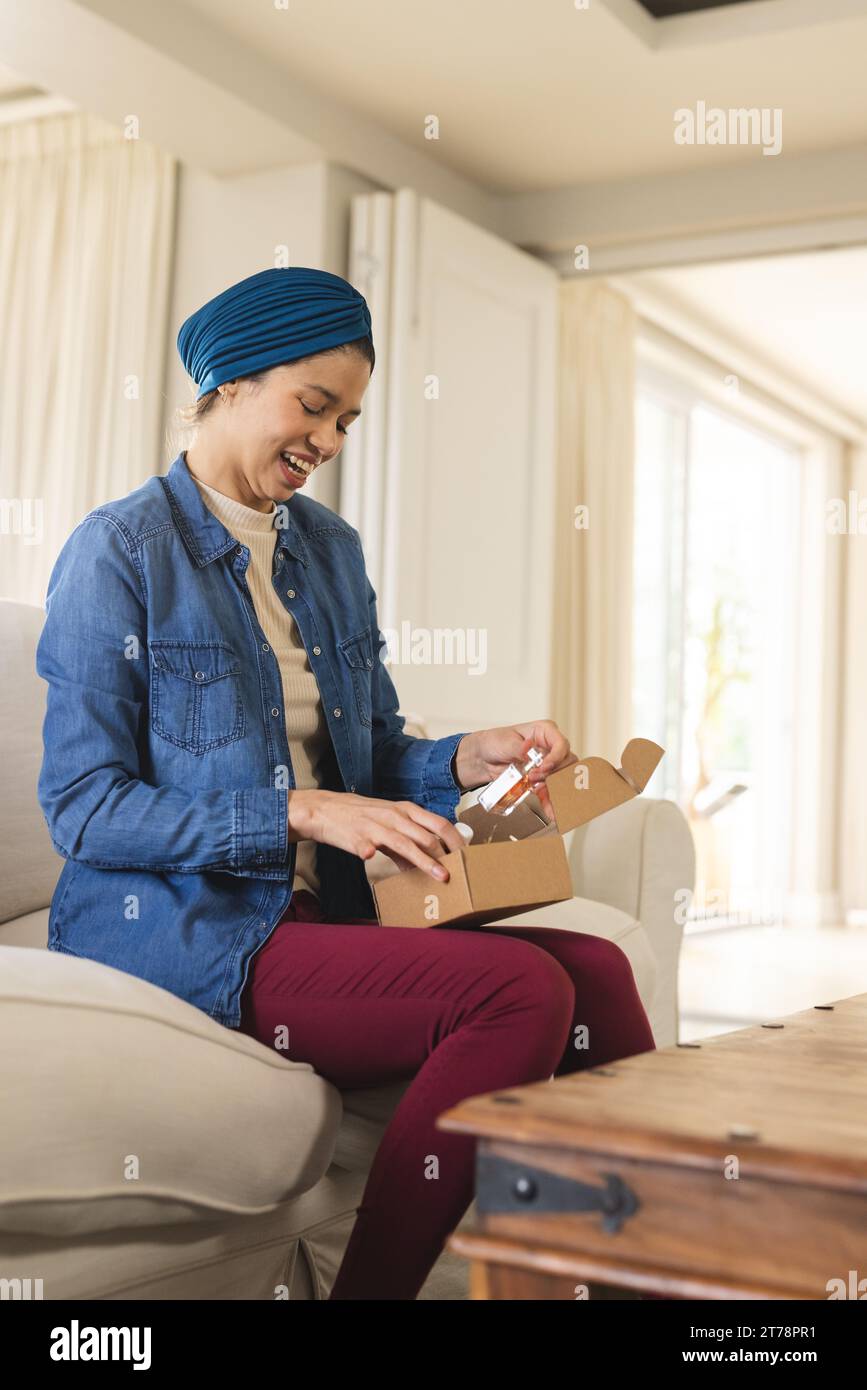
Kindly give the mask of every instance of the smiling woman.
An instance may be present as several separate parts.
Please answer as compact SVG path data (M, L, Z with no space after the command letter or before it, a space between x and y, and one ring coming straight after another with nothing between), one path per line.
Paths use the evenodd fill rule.
M374 358L368 306L351 284L323 272L291 267L250 276L195 312L179 330L179 353L198 390L195 439L163 475L88 514L67 540L51 578L36 667L49 684L39 796L55 847L66 859L49 916L49 949L91 958L148 980L275 1049L288 1018L293 1056L342 1087L367 1087L402 1078L411 1082L376 1157L331 1298L414 1298L473 1195L474 1141L436 1130L437 1116L467 1095L537 1080L653 1047L653 1038L626 955L612 942L561 931L430 931L378 927L364 864L379 852L446 882L443 851L463 849L454 819L461 792L486 782L519 754L529 736L545 750L545 773L569 759L568 741L552 721L425 739L406 734L396 689L382 659L376 602L357 529L302 491L309 472L338 455L368 385ZM575 1024L589 1026L593 1047L579 1053L569 1045ZM427 1183L425 1155L440 1154L442 1181Z
M196 429L195 448L187 451L187 463L197 477L233 497L236 493L220 484L230 478L241 491L236 500L269 512L272 498L286 500L319 465L339 453L349 424L361 413L360 401L375 364L370 315L365 299L341 277L303 267L260 271L225 290L188 317L178 333L177 345L183 364L199 391L193 407L179 413L183 423Z
M286 380L287 370L285 365L248 373L242 379L251 390L275 376L282 377L285 385L296 390L302 409L307 416L319 418L325 414L328 406L336 408L339 420L337 432L345 434L351 421L361 415L360 407L340 411L341 399L331 388L319 382L304 381L299 378L310 375L310 371L299 373L293 370L291 382ZM184 429L196 430L227 395L216 387L198 397L191 405L178 408L176 414ZM372 374L375 358L373 346L368 336L331 348L291 364L296 369L316 358L354 355L358 360L369 364L369 375ZM293 453L284 450L286 460L300 466L295 471L306 478L324 460L321 456L299 453ZM238 383L236 377L230 384Z
M249 493L238 500L269 511L268 499L287 496L286 487L276 489L276 478L288 485L290 496L319 465L338 454L350 423L361 414L360 401L375 364L369 312L363 298L339 277L305 268L261 271L218 295L186 320L178 334L178 351L199 392L193 405L177 413L183 425L196 431L195 451L187 451L188 465L205 481L218 487L218 477L237 472L237 462L243 458Z
M292 362L234 378L205 395L187 410L184 422L195 428L194 444L186 450L186 461L194 476L251 507L271 512L273 501L287 501L321 465L338 456L350 425L361 413L360 402L370 377L373 352L369 337Z

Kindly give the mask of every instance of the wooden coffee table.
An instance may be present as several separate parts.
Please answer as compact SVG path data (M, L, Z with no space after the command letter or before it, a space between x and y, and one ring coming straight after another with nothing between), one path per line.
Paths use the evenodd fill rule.
M471 1297L479 1299L576 1299L610 1287L691 1299L827 1299L843 1285L854 1298L859 1278L867 1281L867 993L742 1030L642 1055L581 1073L469 1099L439 1116L439 1128L477 1135L476 1225L453 1233L447 1248L471 1260Z

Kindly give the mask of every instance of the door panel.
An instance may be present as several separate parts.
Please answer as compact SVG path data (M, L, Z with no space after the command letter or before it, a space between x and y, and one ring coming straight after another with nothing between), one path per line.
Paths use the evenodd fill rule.
M368 396L380 391L370 416L387 427L372 461L369 438L351 438L344 456L344 515L361 530L402 709L424 715L432 735L546 716L550 698L550 623L553 531L557 278L550 268L463 219L407 191L394 195L388 245L362 210L354 216L354 283L391 305L390 322L373 328L378 353L385 338L386 369L377 381L379 356ZM379 274L388 276L388 291L368 282Z

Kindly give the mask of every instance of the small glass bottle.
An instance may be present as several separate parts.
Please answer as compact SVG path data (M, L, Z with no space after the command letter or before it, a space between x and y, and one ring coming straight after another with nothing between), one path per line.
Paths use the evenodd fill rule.
M480 792L477 801L487 811L494 814L509 815L534 789L529 780L529 773L543 762L543 755L536 747L531 747L527 755L527 762L522 770L512 764Z

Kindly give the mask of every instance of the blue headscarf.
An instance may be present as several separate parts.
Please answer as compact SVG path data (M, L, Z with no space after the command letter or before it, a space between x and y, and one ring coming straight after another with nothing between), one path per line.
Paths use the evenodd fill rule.
M270 268L252 275L229 287L189 316L178 331L177 346L184 368L199 388L199 398L224 382L366 336L372 337L370 312L363 296L344 279L324 271L302 267Z

